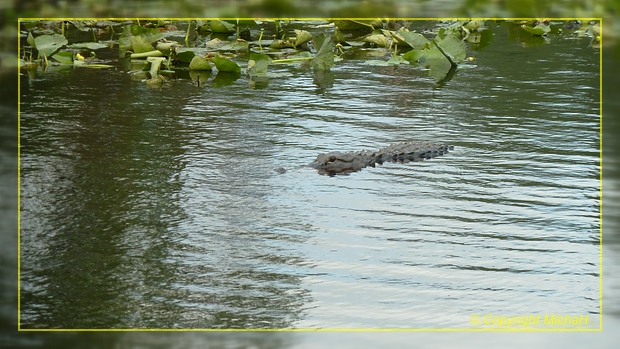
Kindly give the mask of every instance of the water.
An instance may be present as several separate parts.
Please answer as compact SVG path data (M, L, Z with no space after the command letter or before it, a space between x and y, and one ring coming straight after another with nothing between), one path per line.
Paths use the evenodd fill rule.
M244 78L222 88L196 87L181 79L160 90L149 89L122 70L79 70L46 74L31 80L21 79L21 328L472 328L471 314L513 317L532 314L589 315L586 328L599 328L599 172L599 55L585 40L553 39L549 44L525 48L495 27L495 40L476 55L475 66L459 71L454 79L440 87L413 66L375 67L354 59L336 64L332 88L314 85L311 73L286 65L275 69L293 76L272 80L266 88L251 89ZM320 152L375 149L404 140L435 140L455 145L455 151L429 161L401 164L390 163L344 176L322 176L305 166ZM284 175L273 171L279 166L289 169Z

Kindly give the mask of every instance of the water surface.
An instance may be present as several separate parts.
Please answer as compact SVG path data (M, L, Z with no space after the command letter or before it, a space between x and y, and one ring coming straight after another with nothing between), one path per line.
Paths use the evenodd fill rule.
M21 106L21 326L29 328L470 328L470 314L509 316L537 314L589 315L589 328L599 327L599 163L599 54L586 41L555 37L542 46L524 47L497 26L492 43L479 52L470 50L478 59L440 86L414 66L380 67L365 65L363 60L346 60L335 64L333 86L316 86L311 73L291 65L275 68L290 75L253 89L243 77L227 87L198 87L179 79L160 90L149 89L122 69L104 71L83 69L45 74L29 80L22 77ZM320 152L377 149L397 141L428 140L454 144L455 151L429 161L402 164L390 163L344 176L323 176L305 166ZM289 169L284 175L274 171L278 166Z

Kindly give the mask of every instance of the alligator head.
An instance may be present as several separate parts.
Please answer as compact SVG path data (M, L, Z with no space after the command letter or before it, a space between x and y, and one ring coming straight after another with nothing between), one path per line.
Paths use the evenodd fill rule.
M323 174L334 175L338 173L348 173L358 171L368 166L374 167L375 161L374 153L363 151L361 152L350 152L346 153L338 152L332 152L325 154L319 154L315 160L310 165L310 166L319 170L319 173Z

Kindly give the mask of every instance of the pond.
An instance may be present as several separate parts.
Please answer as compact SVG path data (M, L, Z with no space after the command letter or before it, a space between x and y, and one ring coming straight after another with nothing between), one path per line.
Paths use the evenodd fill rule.
M451 80L438 83L422 69L410 65L380 66L366 63L372 49L358 48L361 57L336 62L326 85L296 63L272 68L282 75L256 85L243 76L224 85L209 81L198 86L189 79L175 79L154 90L132 76L126 63L117 63L113 69L84 69L52 70L21 77L20 129L21 159L21 310L21 328L179 328L210 329L233 328L472 328L497 326L500 317L570 315L588 319L579 328L599 328L600 226L600 53L587 39L555 34L536 46L517 40L504 25L489 23L493 38L484 48L468 43L467 52L477 60L463 64ZM325 176L307 166L320 152L376 150L395 142L424 140L454 145L454 151L426 161L377 165L347 175ZM97 56L114 57L116 50L101 50ZM489 323L472 323L477 315ZM571 324L544 324L554 329Z

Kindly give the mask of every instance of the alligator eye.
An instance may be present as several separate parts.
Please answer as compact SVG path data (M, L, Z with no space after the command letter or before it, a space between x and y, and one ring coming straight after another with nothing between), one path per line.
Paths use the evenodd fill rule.
M335 162L336 161L336 157L334 156L330 156L329 161L330 162Z

